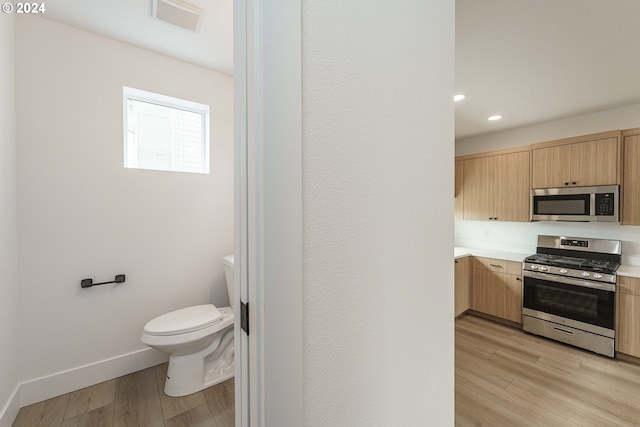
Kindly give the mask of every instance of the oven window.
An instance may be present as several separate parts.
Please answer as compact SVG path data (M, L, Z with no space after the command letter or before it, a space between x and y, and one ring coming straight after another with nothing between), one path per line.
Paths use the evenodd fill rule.
M615 292L561 283L530 277L524 277L524 307L534 310L610 329L614 329Z
M535 298L537 303L544 306L567 312L571 312L597 320L598 312L598 296L564 289L560 291L555 287L544 285L538 285Z
M589 194L577 194L579 195L545 196L534 196L534 213L538 215L590 215L590 198Z

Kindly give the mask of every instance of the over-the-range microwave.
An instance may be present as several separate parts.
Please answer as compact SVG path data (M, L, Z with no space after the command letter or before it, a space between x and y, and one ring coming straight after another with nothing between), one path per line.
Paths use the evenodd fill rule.
M531 221L574 221L619 222L619 186L615 185L608 186L572 187L537 189L531 190Z

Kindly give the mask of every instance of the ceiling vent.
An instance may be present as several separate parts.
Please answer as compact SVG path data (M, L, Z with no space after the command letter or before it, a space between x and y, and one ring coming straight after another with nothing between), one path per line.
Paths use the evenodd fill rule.
M155 18L194 32L198 32L201 23L204 10L193 5L180 0L152 0L152 16Z

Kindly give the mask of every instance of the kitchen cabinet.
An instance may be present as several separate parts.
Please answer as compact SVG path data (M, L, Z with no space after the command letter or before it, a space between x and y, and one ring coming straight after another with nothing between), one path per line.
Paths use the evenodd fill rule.
M455 303L455 315L456 317L468 310L471 305L471 289L470 285L471 273L471 256L459 258L454 260Z
M532 148L532 188L552 188L578 186L614 185L619 183L618 175L619 153L618 145L619 137L619 132L615 131L604 134L597 134L601 137L584 141L579 141L581 137L535 145Z
M522 263L487 258L473 257L472 296L471 308L475 311L518 323L522 323Z
M616 333L617 339L617 347L618 351L636 357L640 357L640 279L620 276L618 284L618 329Z
M530 154L528 149L523 151L472 158L463 159L462 183L463 201L463 220L491 220L528 222L530 218L529 200L530 196Z
M634 129L623 132L623 169L622 192L622 225L640 225L640 166L640 134L640 129Z
M454 204L454 218L457 220L463 220L463 197L464 197L462 185L463 183L463 161L455 161L455 165Z

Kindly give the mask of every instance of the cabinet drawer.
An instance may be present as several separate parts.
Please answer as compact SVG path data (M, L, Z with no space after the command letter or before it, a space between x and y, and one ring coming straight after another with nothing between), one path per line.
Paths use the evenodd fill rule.
M640 295L640 279L636 278L623 276L619 276L618 289L620 293L636 295Z
M474 257L473 268L477 269L481 269L510 274L520 275L522 268L522 263L496 259L479 257Z

